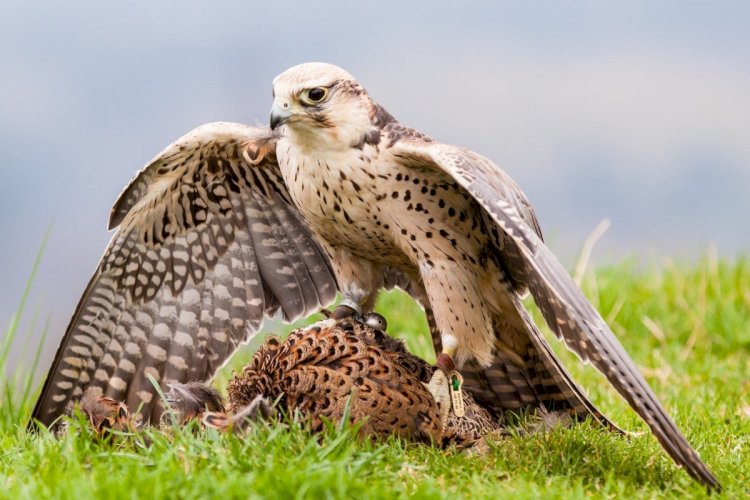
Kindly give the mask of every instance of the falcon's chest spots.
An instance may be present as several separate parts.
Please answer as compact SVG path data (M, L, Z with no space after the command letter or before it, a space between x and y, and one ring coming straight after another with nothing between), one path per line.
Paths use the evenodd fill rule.
M293 148L281 149L284 145L280 144L278 157L281 171L292 198L314 231L330 240L344 233L353 237L352 225L358 229L367 229L372 222L371 216L376 202L377 170L367 152L359 151L322 155L318 157L311 155L295 154Z

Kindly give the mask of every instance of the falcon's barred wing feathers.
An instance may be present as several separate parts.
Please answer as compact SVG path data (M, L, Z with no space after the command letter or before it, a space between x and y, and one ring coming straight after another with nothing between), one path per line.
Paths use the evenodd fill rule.
M165 149L136 176L117 201L111 213L109 228L119 226L83 295L62 340L32 417L47 426L85 394L99 394L124 401L133 409L142 404L141 413L145 419L158 417L162 407L146 375L151 374L164 390L170 382L207 381L236 349L257 331L265 317L279 312L289 321L318 310L332 301L338 289L325 252L319 247L291 200L275 159L275 139L271 131L230 123L211 123L195 129Z

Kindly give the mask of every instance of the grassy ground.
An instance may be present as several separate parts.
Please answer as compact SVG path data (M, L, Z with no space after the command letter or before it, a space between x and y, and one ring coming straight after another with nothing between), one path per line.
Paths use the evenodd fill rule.
M703 497L706 492L673 464L649 434L627 440L587 424L530 436L514 436L495 443L487 456L473 457L393 440L383 443L358 442L350 429L332 428L323 438L314 438L296 426L283 424L258 427L243 439L188 428L167 434L149 430L140 437L124 436L115 443L95 441L83 426L63 439L25 433L23 423L33 401L23 376L6 382L0 414L0 497L126 498L214 496L280 498L303 497L483 497L511 496L527 498L626 497ZM747 259L724 264L708 257L689 269L667 265L644 273L627 262L588 274L583 286L639 365L677 423L721 481L729 497L747 497L750 483L750 263ZM406 339L411 350L430 358L426 327L419 310L399 292L383 296L378 308L389 320L389 333ZM592 369L582 367L574 358L559 350L597 403L617 422L628 429L641 430L645 428ZM232 364L238 367L250 355L247 348ZM227 378L231 365L220 377L219 386Z

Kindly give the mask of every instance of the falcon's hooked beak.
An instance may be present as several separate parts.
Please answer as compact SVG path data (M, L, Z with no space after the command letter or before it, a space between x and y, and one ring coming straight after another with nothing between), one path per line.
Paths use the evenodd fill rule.
M272 107L270 117L270 127L273 131L279 126L287 122L292 115L292 113L286 109L282 108L279 104L275 102Z

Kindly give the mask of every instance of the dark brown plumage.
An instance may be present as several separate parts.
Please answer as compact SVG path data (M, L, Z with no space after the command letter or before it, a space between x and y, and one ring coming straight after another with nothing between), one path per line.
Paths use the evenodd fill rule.
M329 320L293 332L283 341L271 336L255 353L251 361L228 385L229 413L235 413L260 397L273 401L280 397L279 407L289 415L299 412L307 421L312 431L317 432L324 428L324 419L339 423L347 413L351 422L362 422L361 434L383 438L393 434L416 441L464 447L480 446L485 435L499 429L498 421L466 394L466 415L461 417L451 414L445 428L441 427L437 404L425 386L435 369L406 350L402 342L358 321L346 319L341 321Z

